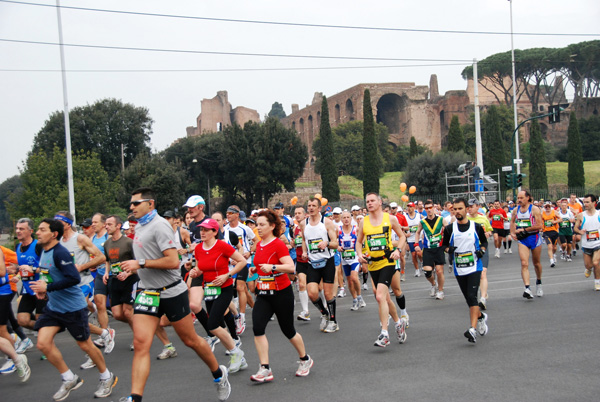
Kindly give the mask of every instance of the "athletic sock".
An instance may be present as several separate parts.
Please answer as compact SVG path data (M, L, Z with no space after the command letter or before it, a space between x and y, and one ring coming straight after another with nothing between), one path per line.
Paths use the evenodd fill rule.
M320 311L322 315L327 315L328 313L322 300L320 299L322 298L318 298L317 300L313 302L313 305Z
M72 371L70 369L63 373L61 373L61 377L63 381L72 381L74 378L75 377Z
M309 356L307 355L303 356L305 357L300 357L300 360L303 361L307 361L309 360Z
M536 279L536 285L541 285L542 283L541 279Z
M389 337L389 332L386 330L382 330L381 333L383 335L386 337Z
M133 401L134 402L142 402L142 395L136 394L132 394L130 395Z
M229 331L231 335L234 340L238 339L238 337L236 331L235 321L232 313L228 312L224 317L225 322Z
M324 294L324 291L322 290L319 291L319 296L323 303L323 305L326 305L327 304L327 300Z
M306 290L304 291L300 291L299 293L299 297L302 309L302 311L308 311L308 300L309 300L307 291Z
M219 368L216 371L212 372L212 374L214 379L218 379L222 377L223 375L223 373L219 366Z
M502 242L504 249L507 249L507 242L505 241Z
M173 344L171 343L167 343L169 344L165 344L164 347L165 348L173 348Z
M530 285L525 285L525 289L530 289Z
M405 310L406 306L405 307L406 302L405 301L405 297L403 293L401 296L396 296L396 301L398 305L401 310Z
M329 312L330 320L337 322L336 317L336 299L334 296L331 300L327 301L328 308Z
M239 315L241 318L244 323L245 321L245 315L247 314L243 313L240 312Z
M269 364L261 364L261 368L262 367L266 369L269 370L270 368Z
M107 367L103 373L100 373L100 380L106 380L110 378L110 372Z
M368 277L368 270L367 272L363 272L362 276L363 278L363 284L367 283Z
M512 242L512 240L509 240L508 243L508 248L511 248Z

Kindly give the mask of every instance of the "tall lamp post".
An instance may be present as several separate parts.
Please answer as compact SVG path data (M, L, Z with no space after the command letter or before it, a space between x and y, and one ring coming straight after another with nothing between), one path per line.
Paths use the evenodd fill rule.
M210 212L211 189L210 186L210 178L208 173L206 173L207 179L207 211L205 212ZM198 161L195 157L192 161L195 165L195 167L198 162Z

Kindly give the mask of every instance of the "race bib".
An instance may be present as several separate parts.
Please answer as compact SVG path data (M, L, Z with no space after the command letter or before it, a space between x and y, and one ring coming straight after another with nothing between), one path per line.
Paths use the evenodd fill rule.
M221 287L219 286L214 285L211 283L206 283L204 287L204 299L207 301L211 301L216 299L220 296L221 292Z
M381 251L386 249L387 244L387 240L386 236L382 233L379 234L367 235L367 244L370 251Z
M455 263L457 268L466 268L474 266L475 262L474 254L471 252L467 252L465 253L455 253Z
M33 279L34 277L34 273L24 269L20 269L21 280L24 281L28 281Z
M113 264L111 264L110 269L110 270L113 275L117 275L121 273L122 271L120 262Z
M260 277L256 283L257 294L263 296L269 296L274 295L277 289L276 281L274 277Z
M352 250L346 250L342 251L342 258L345 260L352 260L356 258L356 252L353 248Z
M294 242L295 242L295 246L297 247L301 247L302 246L302 242L303 240L301 236L296 236Z
M517 221L517 227L521 228L525 228L533 226L530 219L520 219L518 220Z
M600 238L600 234L598 230L594 230L592 231L587 231L586 234L586 239L589 241L598 241Z
M546 220L545 219L544 224L546 227L550 227L554 225L553 221L551 220Z
M567 219L563 219L560 223L560 227L563 228L570 228L571 226L571 222Z
M321 239L313 239L308 241L308 247L309 253L318 253L322 251L322 250L318 248L318 244L323 240Z
M430 247L433 248L438 248L442 240L442 233L440 233L436 235L432 235L429 240L430 240Z
M148 313L157 314L160 303L160 291L152 290L143 290L137 295L134 305L134 310L148 312Z
M502 219L502 215L494 215L493 217L493 221L501 221Z
M48 269L41 269L40 272L40 279L44 281L49 284L53 282L53 280L50 274Z
M415 226L410 226L409 228L409 232L412 233L416 233L418 229L418 225L413 225Z

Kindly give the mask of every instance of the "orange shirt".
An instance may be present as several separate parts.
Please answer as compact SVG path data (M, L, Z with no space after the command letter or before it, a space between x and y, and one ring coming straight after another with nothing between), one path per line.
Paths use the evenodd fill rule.
M583 210L581 204L580 205L577 201L573 204L570 203L568 204L572 211L574 215L578 215L577 214L582 212Z
M547 215L545 211L542 211L543 229L544 232L553 231L557 231L557 233L559 229L558 225L558 222L555 222L558 218L554 210L550 210L552 211L548 214Z

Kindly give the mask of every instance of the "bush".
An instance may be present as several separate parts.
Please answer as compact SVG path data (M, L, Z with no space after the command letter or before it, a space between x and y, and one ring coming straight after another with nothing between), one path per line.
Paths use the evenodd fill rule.
M434 194L446 194L446 186L445 173L452 175L457 175L457 169L459 165L471 159L464 151L458 152L440 152L434 155L430 153L425 153L412 160L408 166L404 179L407 184L416 186L417 190L414 196Z

